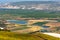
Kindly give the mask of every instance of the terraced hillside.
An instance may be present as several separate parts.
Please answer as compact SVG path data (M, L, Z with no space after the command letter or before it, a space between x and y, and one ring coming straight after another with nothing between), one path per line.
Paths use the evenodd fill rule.
M55 38L44 34L39 33L35 33L25 34L19 34L11 32L7 32L3 31L5 32L0 31L0 40L60 40L59 38Z

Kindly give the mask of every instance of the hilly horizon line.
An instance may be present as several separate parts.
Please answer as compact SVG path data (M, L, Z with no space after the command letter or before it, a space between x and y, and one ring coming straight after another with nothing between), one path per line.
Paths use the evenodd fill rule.
M33 3L37 3L35 2L40 3L38 2L43 3L46 2L44 3L50 2L48 3L52 2L50 3L57 3L55 2L59 3L60 1L20 1L18 2L9 2L10 4L13 3L30 3L28 2Z
M19 2L60 2L60 1L16 1ZM8 3L16 3L14 2L5 2ZM5 3L0 3L0 4L4 4Z
M60 1L17 1L20 2L60 2ZM12 3L13 3L13 2L12 1Z

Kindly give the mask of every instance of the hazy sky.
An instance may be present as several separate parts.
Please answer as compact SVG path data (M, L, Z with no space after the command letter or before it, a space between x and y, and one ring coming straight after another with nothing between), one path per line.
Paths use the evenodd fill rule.
M12 2L23 1L60 1L58 0L0 0L0 3Z

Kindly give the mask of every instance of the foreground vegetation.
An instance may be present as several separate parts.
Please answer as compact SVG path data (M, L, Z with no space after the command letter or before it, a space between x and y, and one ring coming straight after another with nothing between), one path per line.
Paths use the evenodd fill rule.
M33 33L27 34L20 34L11 32L1 31L0 32L0 40L60 40L59 38L55 38L50 36L39 33L35 33L31 34Z

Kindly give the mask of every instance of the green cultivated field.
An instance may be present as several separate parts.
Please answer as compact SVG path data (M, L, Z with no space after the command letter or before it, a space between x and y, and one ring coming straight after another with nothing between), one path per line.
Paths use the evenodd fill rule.
M20 34L11 32L7 32L3 31L4 32L0 31L0 40L60 40L59 38L57 38L46 35L40 33L28 34Z
M13 10L15 9L3 9L1 10L0 11L0 17L2 17L4 19L13 19L14 17L14 19L18 17L29 18L39 18L37 19L42 18L55 18L60 17L60 12L54 12L46 11L34 10L23 10L19 9ZM7 14L8 14L8 15L7 16Z

